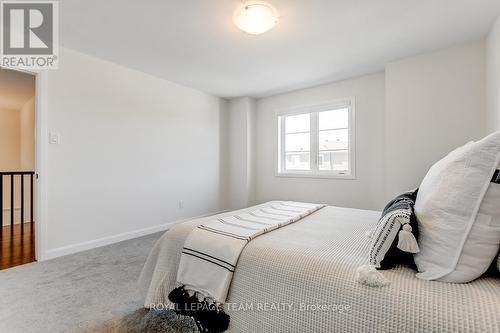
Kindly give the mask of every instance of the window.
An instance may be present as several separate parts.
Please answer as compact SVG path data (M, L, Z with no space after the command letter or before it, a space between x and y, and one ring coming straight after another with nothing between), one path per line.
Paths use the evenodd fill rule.
M278 176L287 176L350 178L354 178L354 97L344 100L282 112L278 116L278 147Z

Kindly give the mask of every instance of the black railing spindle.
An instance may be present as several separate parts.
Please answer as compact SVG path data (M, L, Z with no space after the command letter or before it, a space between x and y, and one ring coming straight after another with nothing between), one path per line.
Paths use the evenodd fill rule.
M14 184L14 174L11 174L11 183L10 181L11 186L10 206L11 207L10 212L11 231L11 235L13 235L14 225Z
M34 208L33 210L34 204L34 173L30 173L30 217L31 227L33 227L34 219Z
M3 232L3 174L0 173L0 237L2 236Z
M3 233L4 211L4 176L10 176L10 192L5 195L10 198L10 221L11 235L14 235L15 213L15 188L16 180L15 176L20 176L20 186L21 190L20 197L21 201L20 210L20 216L21 230L24 231L24 223L26 219L25 202L26 197L25 192L25 182L24 175L30 175L30 190L29 196L30 202L30 218L31 226L33 229L34 215L34 171L17 171L1 172L0 170L0 236L1 238Z
M21 184L20 182L21 190L21 209L20 213L21 213L20 219L21 227L22 232L24 232L24 189L24 175L22 174L20 175L21 179Z

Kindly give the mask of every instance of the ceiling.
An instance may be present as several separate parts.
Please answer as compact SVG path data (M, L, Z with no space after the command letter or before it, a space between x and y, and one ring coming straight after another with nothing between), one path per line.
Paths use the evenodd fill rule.
M0 68L0 110L20 110L28 100L35 95L35 76L19 72Z
M236 0L152 0L148 1L96 0L65 0L60 2L60 39L64 46L222 97L250 96L259 97L343 79L381 70L386 63L407 56L429 51L485 36L500 12L500 0L267 0L277 8L282 19L274 29L262 35L249 35L237 29L232 22L232 13L240 1Z

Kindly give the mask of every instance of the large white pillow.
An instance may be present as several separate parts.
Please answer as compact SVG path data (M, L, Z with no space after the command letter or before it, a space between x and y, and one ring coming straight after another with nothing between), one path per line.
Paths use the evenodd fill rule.
M498 252L500 240L500 184L492 182L492 178L500 162L500 132L497 132L477 142L471 142L455 150L431 167L420 187L415 205L415 211L419 224L419 241L420 251L414 258L419 272L416 277L428 280L439 280L449 282L463 283L471 281L480 276L488 269Z

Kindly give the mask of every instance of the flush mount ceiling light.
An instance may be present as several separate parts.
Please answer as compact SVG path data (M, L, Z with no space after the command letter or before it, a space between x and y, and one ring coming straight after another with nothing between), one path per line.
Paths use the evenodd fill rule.
M255 34L253 35L261 34L270 30L278 23L278 14L275 8L271 5L263 1L246 1L236 9L233 15L233 22L242 30L250 34Z

